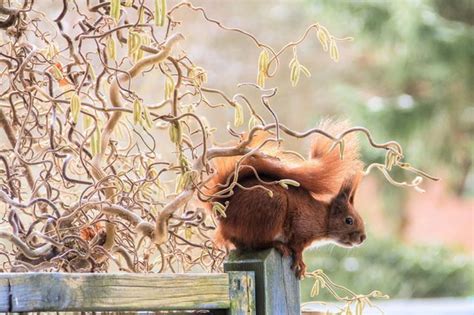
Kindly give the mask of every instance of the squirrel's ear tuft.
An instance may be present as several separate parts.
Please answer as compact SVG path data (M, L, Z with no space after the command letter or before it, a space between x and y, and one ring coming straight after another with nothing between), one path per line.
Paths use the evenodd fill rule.
M350 198L352 190L352 179L350 178L344 180L337 195L337 197L342 199L347 200Z
M345 179L342 184L338 194L337 197L348 201L353 205L355 192L356 191L362 177L362 174L356 174L346 179Z

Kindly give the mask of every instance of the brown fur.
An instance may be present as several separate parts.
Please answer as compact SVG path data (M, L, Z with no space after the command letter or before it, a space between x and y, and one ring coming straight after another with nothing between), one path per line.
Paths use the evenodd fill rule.
M354 138L348 137L345 144L344 160L340 159L338 148L328 151L333 142L320 135L315 137L311 149L311 160L296 163L272 156L262 158L250 157L245 161L245 165L250 165L255 168L260 178L267 182L283 179L291 179L300 183L300 187L291 186L287 189L278 184L263 184L263 186L273 192L272 198L265 189L255 188L251 190L236 187L232 196L225 199L215 199L215 201L228 202L226 217L220 217L216 240L227 245L232 243L237 249L254 250L274 247L284 255L293 255L293 267L298 277L304 275L305 265L302 259L303 250L316 241L329 240L341 246L351 246L360 244L365 238L364 222L353 206L353 199L361 174L362 164L359 159L358 145ZM216 166L218 172L210 192L215 193L223 188L217 184L224 184L233 173L236 159L228 158L219 161ZM253 174L250 168L243 168L239 173L238 183L246 188L262 184ZM347 123L330 124L326 122L321 125L327 132L335 136L343 129L347 129ZM317 194L331 194L331 199L327 202L317 198ZM346 222L348 216L354 221L351 225Z
M348 247L360 244L365 238L365 232L363 220L355 210L353 206L353 197L355 192L354 181L346 181L342 186L339 192L329 203L318 201L304 188L291 186L287 189L277 185L263 185L273 192L273 198L269 196L268 192L261 188L246 190L238 188L229 200L229 204L226 210L226 217L219 217L218 236L221 240L232 243L236 248L244 250L258 250L274 247L283 255L293 255L293 267L298 277L304 276L305 266L302 257L303 250L316 241L329 240L339 245ZM259 180L250 178L240 183L245 187L250 187L260 184ZM353 225L348 225L345 221L348 216L353 219Z

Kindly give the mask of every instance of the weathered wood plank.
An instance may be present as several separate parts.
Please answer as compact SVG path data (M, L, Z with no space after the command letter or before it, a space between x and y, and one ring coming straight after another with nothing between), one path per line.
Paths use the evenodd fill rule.
M230 307L226 314L230 315L247 315L256 314L255 303L255 278L253 272L239 272L232 271L228 272L229 278L229 283Z
M225 271L255 271L256 303L256 313L260 315L286 314L291 315L300 315L300 303L299 282L291 268L291 257L284 258L276 251L271 249L258 252L246 252L232 251L224 265Z
M10 302L9 295L10 290L9 286L9 282L7 279L1 278L0 279L0 312L4 311L8 311Z
M93 274L61 273L10 273L0 275L0 312L67 311L130 311L181 310L190 309L194 310L203 309L228 309L230 305L229 294L229 278L227 274ZM11 297L7 298L10 292Z

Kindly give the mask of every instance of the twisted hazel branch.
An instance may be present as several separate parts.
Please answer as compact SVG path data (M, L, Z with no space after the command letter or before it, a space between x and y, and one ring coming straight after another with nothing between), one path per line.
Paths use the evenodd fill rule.
M153 239L154 228L152 224L144 220L138 215L133 212L126 209L120 206L116 205L103 206L102 211L103 213L120 217L130 222L136 227L136 231L141 233L149 238Z
M42 202L48 204L53 210L55 214L59 217L59 211L54 203L52 203L49 199L43 198L35 198L31 200L26 204L21 203L14 200L9 197L4 191L0 190L0 201L15 207L24 209L28 208L37 203Z
M32 249L17 236L10 232L4 231L0 231L0 239L5 239L9 241L15 245L27 258L34 259L44 256L50 252L52 248L52 244L46 244L42 246L35 249Z
M171 53L173 47L180 41L184 39L183 35L178 33L168 38L166 42L164 43L160 52L154 55L148 56L140 60L125 73L122 73L116 76L110 87L109 93L111 102L113 107L119 108L123 107L121 102L120 95L119 84L127 80L131 80L148 67L164 61ZM102 180L106 175L102 169L101 164L106 149L113 131L121 116L121 111L115 111L110 117L103 129L100 141L100 150L94 158L92 162L92 174L97 181ZM110 249L114 246L115 230L115 226L111 223L106 223L106 241L104 245L104 249ZM114 188L109 188L105 190L106 199L112 197L113 195Z
M7 120L7 118L1 108L0 110L0 126L4 131L13 149L14 147L15 149L16 145L17 139L12 127L11 123ZM24 165L26 173L26 178L29 186L32 191L34 187L34 181L29 165L22 163Z
M19 10L14 9L5 7L4 4L4 0L0 1L0 14L4 14L7 15L7 18L3 20L4 19L0 19L0 29L5 29L13 25L17 21L19 14Z
M195 186L188 187L173 200L164 207L156 221L155 231L153 240L155 244L160 245L167 241L168 237L168 222L172 214L181 207L191 200L192 197L196 188Z

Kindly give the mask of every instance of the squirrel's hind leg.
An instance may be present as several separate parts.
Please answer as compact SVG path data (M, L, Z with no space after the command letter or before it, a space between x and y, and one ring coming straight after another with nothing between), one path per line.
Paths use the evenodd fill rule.
M288 245L293 254L293 262L291 268L293 271L294 269L295 274L298 279L302 279L304 276L306 272L306 265L303 260L303 256L304 244L290 244Z
M276 249L283 257L287 257L292 255L292 250L288 247L289 246L281 241L274 241L272 245L272 247Z

